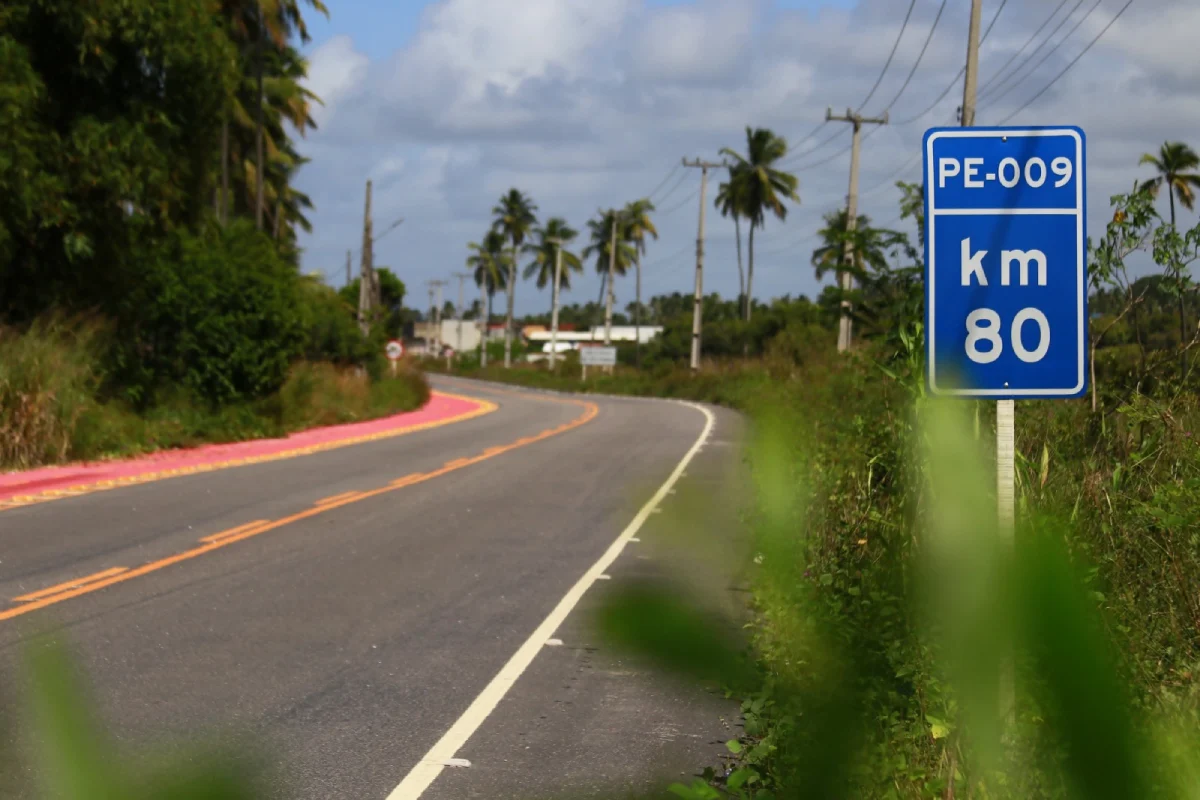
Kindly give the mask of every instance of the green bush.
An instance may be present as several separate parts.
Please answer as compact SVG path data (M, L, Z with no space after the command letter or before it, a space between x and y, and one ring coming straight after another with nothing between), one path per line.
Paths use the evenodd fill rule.
M283 259L271 239L244 220L223 229L212 225L196 236L182 231L151 252L141 264L145 278L123 306L115 355L115 385L141 405L149 405L157 391L178 385L213 406L249 402L272 394L283 385L292 362L301 354L304 343L301 280L294 268Z

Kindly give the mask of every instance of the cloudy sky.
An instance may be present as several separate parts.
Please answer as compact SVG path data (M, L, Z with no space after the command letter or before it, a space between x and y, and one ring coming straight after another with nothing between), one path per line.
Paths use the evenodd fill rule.
M322 271L335 286L344 282L345 252L360 244L364 181L374 180L376 230L403 216L406 222L376 245L376 263L395 269L418 304L425 296L425 281L462 269L467 242L480 239L496 199L511 186L531 194L542 216L562 216L581 231L596 210L650 194L658 206L659 241L650 243L644 273L644 295L691 290L700 170L676 168L682 156L715 158L723 145L744 152L746 125L772 128L794 147L784 164L799 176L801 203L758 234L754 294L761 298L819 292L809 261L821 215L843 203L847 190L850 126L822 122L827 107L889 113L893 124L871 131L863 146L860 209L880 224L899 226L895 180L920 177L919 141L926 128L954 122L961 92L969 0L917 0L888 70L865 106L903 25L911 0L327 0L332 16L311 21L310 86L325 102L301 151L312 159L298 180L316 203L313 234L303 239L305 271ZM978 124L1035 124L1076 124L1089 135L1090 230L1098 233L1109 215L1107 198L1150 173L1136 164L1140 154L1171 138L1200 146L1200 53L1194 42L1200 15L1196 0L1136 0L1068 73L1050 84L1110 23L1128 0L984 0L984 27L996 21L982 47ZM709 188L707 289L731 296L738 291L733 226L710 209L715 180ZM547 294L524 282L516 292L519 313L548 307ZM600 284L591 267L564 302L594 300ZM632 280L617 284L620 306L632 299Z

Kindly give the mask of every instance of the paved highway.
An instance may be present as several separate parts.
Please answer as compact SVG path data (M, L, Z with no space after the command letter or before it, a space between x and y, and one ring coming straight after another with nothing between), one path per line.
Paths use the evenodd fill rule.
M0 519L0 708L22 707L14 672L23 647L38 632L50 629L74 652L94 689L103 719L125 748L162 747L212 731L260 744L269 796L311 798L499 798L630 791L710 764L730 731L730 704L712 694L660 679L597 642L587 626L587 609L620 578L664 569L653 543L686 491L731 492L741 420L730 412L662 401L567 398L439 378L439 388L492 401L493 413L392 439L4 510ZM37 767L0 777L0 797L32 797ZM471 766L443 766L448 758L467 759Z

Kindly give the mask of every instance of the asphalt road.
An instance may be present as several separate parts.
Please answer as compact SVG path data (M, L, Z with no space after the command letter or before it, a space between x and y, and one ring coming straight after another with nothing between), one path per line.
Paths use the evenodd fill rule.
M95 573L162 562L162 568L0 622L0 707L10 711L5 740L27 749L29 740L11 733L24 701L16 670L25 645L47 629L68 645L94 690L101 716L124 752L163 751L210 732L254 743L266 796L311 798L619 796L712 764L732 730L730 703L705 690L663 679L598 642L587 623L589 609L622 578L666 571L672 558L653 545L682 497L693 491L712 497L735 491L739 418L730 413L659 401L562 398L439 379L437 387L493 400L500 408L487 416L394 438L286 460L220 470L0 512L0 614L11 599ZM263 533L174 563L163 560L195 548L201 539L259 520L289 520ZM40 766L29 760L0 777L0 797L32 797ZM575 605L566 598L621 536L634 538ZM424 760L435 746L466 732L452 752L471 765L443 769ZM295 516L345 492L377 490L407 476L389 490L308 516ZM559 612L550 646L534 640L547 617ZM659 513L646 506L641 530L628 527L657 492ZM706 576L717 595L729 588L728 575ZM523 647L533 657L515 674L511 662ZM659 489L674 473L682 473L670 493Z

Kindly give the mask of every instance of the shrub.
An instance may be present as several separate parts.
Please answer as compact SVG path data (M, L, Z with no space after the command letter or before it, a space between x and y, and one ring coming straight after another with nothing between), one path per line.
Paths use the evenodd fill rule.
M223 229L212 225L199 235L179 232L143 260L144 280L122 308L120 336L115 354L117 385L138 404L147 405L162 387L180 385L211 406L252 401L277 391L285 382L290 365L302 352L304 337L300 277L280 256L271 239L244 220Z

